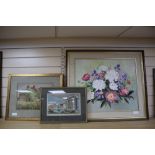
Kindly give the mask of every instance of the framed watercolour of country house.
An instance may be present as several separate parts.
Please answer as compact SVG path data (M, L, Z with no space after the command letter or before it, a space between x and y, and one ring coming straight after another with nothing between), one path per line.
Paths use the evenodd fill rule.
M8 87L7 100L6 115L6 119L13 120L40 120L40 116L41 96L41 87L59 87L63 86L63 75L61 74L13 74L9 76Z
M74 50L67 50L67 86L83 86L87 87L87 92L88 120L118 119L142 119L147 118L147 114L146 93L144 72L143 59L143 51L108 51Z

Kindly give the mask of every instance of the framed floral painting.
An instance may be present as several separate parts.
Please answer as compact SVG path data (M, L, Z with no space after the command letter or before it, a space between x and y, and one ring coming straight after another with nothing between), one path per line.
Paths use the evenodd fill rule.
M63 75L61 74L10 74L9 76L8 87L7 98L6 117L7 120L40 120L40 115L41 97L41 88L44 87L62 87L63 85Z
M147 118L147 113L146 92L144 72L143 63L143 52L141 51L87 51L77 50L73 51L69 50L67 52L67 86L82 86L87 87L87 104L88 120L118 119L143 119Z

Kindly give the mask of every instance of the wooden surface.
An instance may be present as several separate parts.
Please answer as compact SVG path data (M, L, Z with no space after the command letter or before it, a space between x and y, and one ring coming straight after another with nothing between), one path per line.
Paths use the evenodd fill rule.
M40 122L38 121L7 121L0 119L0 129L155 129L155 118L153 118L149 120L130 121L120 121L102 122L95 122L81 123L77 123L57 124L40 124Z

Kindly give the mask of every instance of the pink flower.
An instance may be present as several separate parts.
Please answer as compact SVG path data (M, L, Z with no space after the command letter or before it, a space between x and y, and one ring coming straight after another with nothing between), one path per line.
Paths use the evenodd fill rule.
M104 72L100 72L98 75L100 79L103 79L105 75L105 73Z
M117 102L118 97L116 93L111 91L109 93L108 91L105 95L107 101L111 103L115 103L116 100Z
M120 95L123 96L128 94L129 92L127 88L122 88L120 92Z
M127 82L130 86L131 82L130 79L129 81L128 79Z
M88 81L90 79L90 75L87 73L83 75L82 80L84 81Z

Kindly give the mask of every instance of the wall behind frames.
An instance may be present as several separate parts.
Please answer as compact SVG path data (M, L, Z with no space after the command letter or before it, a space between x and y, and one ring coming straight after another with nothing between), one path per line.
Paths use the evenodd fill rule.
M8 74L31 74L50 73L61 73L61 58L62 52L61 48L35 48L31 49L6 49L1 51L3 51L3 55L2 82L2 115L5 116L6 105L7 93L8 78Z
M34 73L32 74L49 73L65 73L65 54L63 48L34 48L32 49L5 49L1 51L3 51L3 55L2 76L2 115L5 116L7 92L8 74L12 73L15 74L29 74ZM154 93L153 82L153 73L152 69L155 68L155 48L144 48L145 58L145 62L146 74L148 97L149 115L150 117L154 117L155 113Z
M0 50L0 89L2 86L2 52ZM0 96L0 118L2 117L2 100ZM0 94L1 96L1 88L0 90Z

